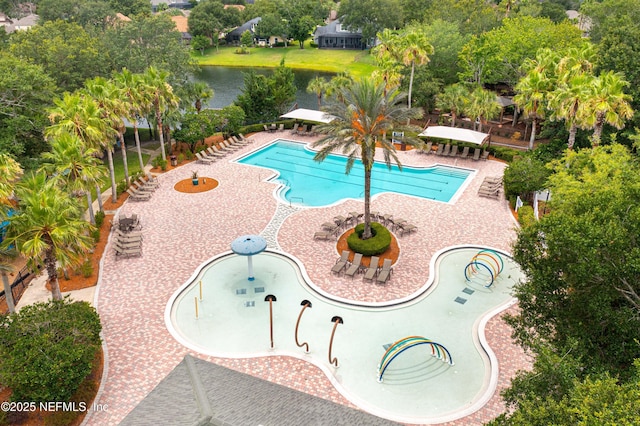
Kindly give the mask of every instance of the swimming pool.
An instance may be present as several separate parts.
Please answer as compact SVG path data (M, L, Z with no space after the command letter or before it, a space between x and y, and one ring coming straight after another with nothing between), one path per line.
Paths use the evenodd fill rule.
M502 272L489 288L484 281L466 281L463 271L480 248L444 249L431 260L431 270L436 272L421 291L403 300L392 303L367 305L335 299L315 288L297 260L283 253L268 251L254 257L255 281L247 281L247 260L231 253L225 253L203 264L171 298L165 311L165 322L173 337L192 350L217 357L244 358L277 355L288 355L310 362L322 369L334 385L347 399L368 412L396 421L414 423L449 421L466 416L482 407L492 395L497 383L496 357L484 341L483 328L488 318L513 303L511 288L522 276L518 266L506 255ZM446 347L454 361L453 366L430 355L430 350L422 346L412 347L393 360L384 374L384 382L378 382L378 365L388 346L407 336L423 336ZM331 356L338 358L339 368L332 367L327 356L333 323L332 318L337 316L344 321L336 327ZM272 294L274 349L270 349L269 304L265 299ZM308 354L294 339L297 319L300 314L298 339L309 344ZM301 314L301 302L307 300L312 305ZM200 302L200 281L203 296Z
M275 171L278 175L270 180L283 185L277 195L286 202L315 207L330 205L349 198L362 200L364 188L364 172L361 161L357 161L349 175L345 174L346 157L339 155L330 155L322 162L313 161L315 152L306 148L304 144L282 140L278 140L237 160L238 163L266 168ZM385 164L376 162L372 171L371 188L371 196L387 192L391 192L449 203L458 192L473 171L468 169L439 165L428 168L417 168L405 166L401 170L394 164L390 171Z

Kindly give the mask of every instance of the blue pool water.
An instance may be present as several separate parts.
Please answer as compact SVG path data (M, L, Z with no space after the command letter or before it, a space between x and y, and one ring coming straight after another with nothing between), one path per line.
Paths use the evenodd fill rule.
M309 206L324 206L333 204L344 199L362 199L364 188L364 170L361 162L357 161L350 173L345 175L346 156L330 155L322 162L314 161L315 152L308 149L302 144L289 141L279 140L238 160L239 163L271 169L279 174L271 180L283 184L280 196L284 201ZM384 163L375 163L372 173L371 188L371 196L386 192L391 192L449 203L472 172L471 170L438 165L430 168L418 168L403 166L402 171L395 165L389 170Z

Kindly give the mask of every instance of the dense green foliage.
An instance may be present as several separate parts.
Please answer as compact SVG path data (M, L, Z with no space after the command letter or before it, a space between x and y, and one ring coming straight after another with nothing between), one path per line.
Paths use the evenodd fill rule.
M392 240L392 236L388 229L378 222L372 222L371 225L372 237L366 239L362 239L362 235L365 227L364 223L362 224L358 224L355 228L355 232L347 238L347 244L352 251L363 254L365 256L377 255L385 252L390 246Z
M76 390L82 381L91 371L93 359L100 348L101 340L99 335L101 327L97 311L86 302L72 302L67 299L59 301L53 301L25 306L17 313L0 317L0 382L12 389L12 400L34 402L67 401Z
M363 42L369 45L373 45L373 41L376 35L384 29L392 29L400 27L403 19L402 12L395 0L341 0L338 13L342 18L342 24L351 31L359 30L362 32Z
M535 191L545 190L548 177L550 176L551 172L542 161L538 160L534 155L529 154L525 154L511 162L504 172L503 181L507 198L514 196L519 196L524 200L532 202Z

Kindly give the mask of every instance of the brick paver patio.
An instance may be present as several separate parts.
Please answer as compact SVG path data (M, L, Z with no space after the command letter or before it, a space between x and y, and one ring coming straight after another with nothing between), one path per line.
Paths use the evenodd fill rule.
M336 215L363 209L361 201L348 201L326 208L281 209L272 194L276 186L263 181L272 174L265 170L240 165L229 161L278 137L309 142L309 137L294 137L287 133L255 134L255 143L212 165L192 163L158 176L161 186L148 202L126 202L119 214L138 213L142 218L144 238L143 257L116 260L110 242L104 257L96 299L97 308L102 319L106 358L103 382L96 402L107 408L88 416L87 425L116 425L190 352L174 340L165 327L164 314L167 301L174 291L188 279L198 265L219 253L228 251L231 241L243 234L262 234L276 241L280 248L301 260L314 284L337 297L367 301L386 301L404 297L417 291L428 281L430 260L435 252L446 247L464 244L482 245L508 251L515 236L516 224L505 201L478 197L476 193L484 177L502 175L505 164L495 161L472 161L420 155L414 152L399 152L402 163L406 165L454 164L476 170L475 175L455 203L449 204L390 194L374 197L372 209L408 219L419 227L418 232L399 238L401 256L394 269L393 279L385 286L334 276L329 271L337 255L334 241L313 241L312 236L321 224ZM197 357L339 403L352 406L332 385L319 368L300 360L283 356L247 359L221 359L191 353ZM486 336L499 361L498 391L480 411L451 424L479 424L493 418L505 410L498 392L507 385L517 369L529 367L529 360L510 340L510 330L500 317L494 317L487 325ZM174 182L191 177L192 170L197 170L200 176L218 179L220 185L213 191L197 194L180 193L173 189ZM267 228L274 215L282 226Z

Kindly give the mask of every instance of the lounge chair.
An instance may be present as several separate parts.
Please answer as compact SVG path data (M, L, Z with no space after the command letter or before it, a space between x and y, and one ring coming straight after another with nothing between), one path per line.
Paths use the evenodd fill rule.
M378 271L379 261L379 257L377 256L372 256L370 260L370 262L369 266L365 271L363 278L364 280L368 280L370 281L374 279Z
M298 129L299 125L298 123L295 123L291 131L291 134L297 134Z
M417 231L418 227L414 225L409 223L405 223L401 225L400 226L400 235L403 236L404 236L405 233L410 233L414 231Z
M132 187L133 187L139 192L152 194L155 190L155 188L148 186L145 185L137 181L133 181L135 182L132 182Z
M346 217L345 217L341 215L337 215L339 216L335 216L333 219L335 223L338 227L342 227L342 226L346 225L347 220Z
M313 126L310 126L309 132L308 132L310 136L315 136L317 133L316 128L318 127L315 125L311 125Z
M138 239L131 239L117 238L114 242L115 245L120 248L125 249L137 249L141 248L142 244L142 240Z
M357 253L354 255L354 259L353 261L346 270L345 273L346 276L350 276L353 278L357 272L361 269L362 253Z
M398 218L394 219L392 218L390 221L391 226L396 228L397 229L401 228L406 222L407 224L407 220L402 218Z
M460 156L461 159L467 159L469 156L469 147L467 146L465 146Z
M449 156L451 149L451 144L446 144L446 145L441 155L447 157L445 156Z
M244 147L236 145L232 145L229 141L230 140L226 140L222 142L221 143L225 150L231 151L229 152L235 151Z
M376 281L380 283L386 283L390 277L391 274L393 269L391 265L392 265L391 259L384 259L382 267L379 272L377 276Z
M472 158L474 161L478 161L480 157L481 151L479 148L474 148L474 153Z
M114 233L116 240L117 241L132 242L137 241L141 241L143 240L143 236L141 232L134 232L136 231L128 232L124 232L118 229Z
M233 136L229 139L233 141L235 145L241 146L245 146L252 142L248 141L249 140L244 140L236 136Z
M284 123L280 123L278 129L279 132L283 132L284 130Z
M314 239L318 239L325 240L333 239L334 235L333 232L327 231L318 231L314 233Z
M322 224L321 227L323 231L327 231L331 233L337 233L340 228L339 226L332 222L326 222Z
M442 155L444 147L444 145L443 144L439 144L435 153L435 155L439 156Z
M489 155L489 151L488 150L484 150L482 153L481 160L485 160L485 161L487 160Z
M266 124L263 124L263 128L265 132L270 132L270 130Z
M451 151L449 155L451 157L456 157L458 153L458 147L457 145L453 145L451 148Z
M332 268L332 272L335 273L339 274L345 268L346 268L348 261L348 257L350 253L349 251L345 250L343 250L341 255Z
M114 250L116 255L116 259L123 257L140 256L142 255L142 251L140 247L136 248L126 248L116 243L115 245L114 243Z
M157 178L157 177L153 175L149 172L146 173L147 181L149 182L157 184L159 187L160 183Z
M497 199L500 197L500 190L498 189L481 188L478 190L478 195L483 197Z
M239 133L238 136L241 141L249 143L253 143L254 141L254 139L245 137L242 133Z
M226 156L226 155L213 146L207 148L207 153L208 151L209 156L212 156L216 158L221 158Z
M431 142L427 142L420 151L419 149L418 152L418 153L431 154L433 143Z
M197 162L205 164L211 164L215 161L214 159L202 156L202 154L198 152L194 154L196 155L197 161Z
M137 181L146 187L156 189L159 187L159 183L156 181L146 180L145 181L143 177L139 177Z
M130 188L126 190L129 195L129 198L134 201L146 201L150 200L151 196L152 195L148 193L144 193L134 192L134 190Z

